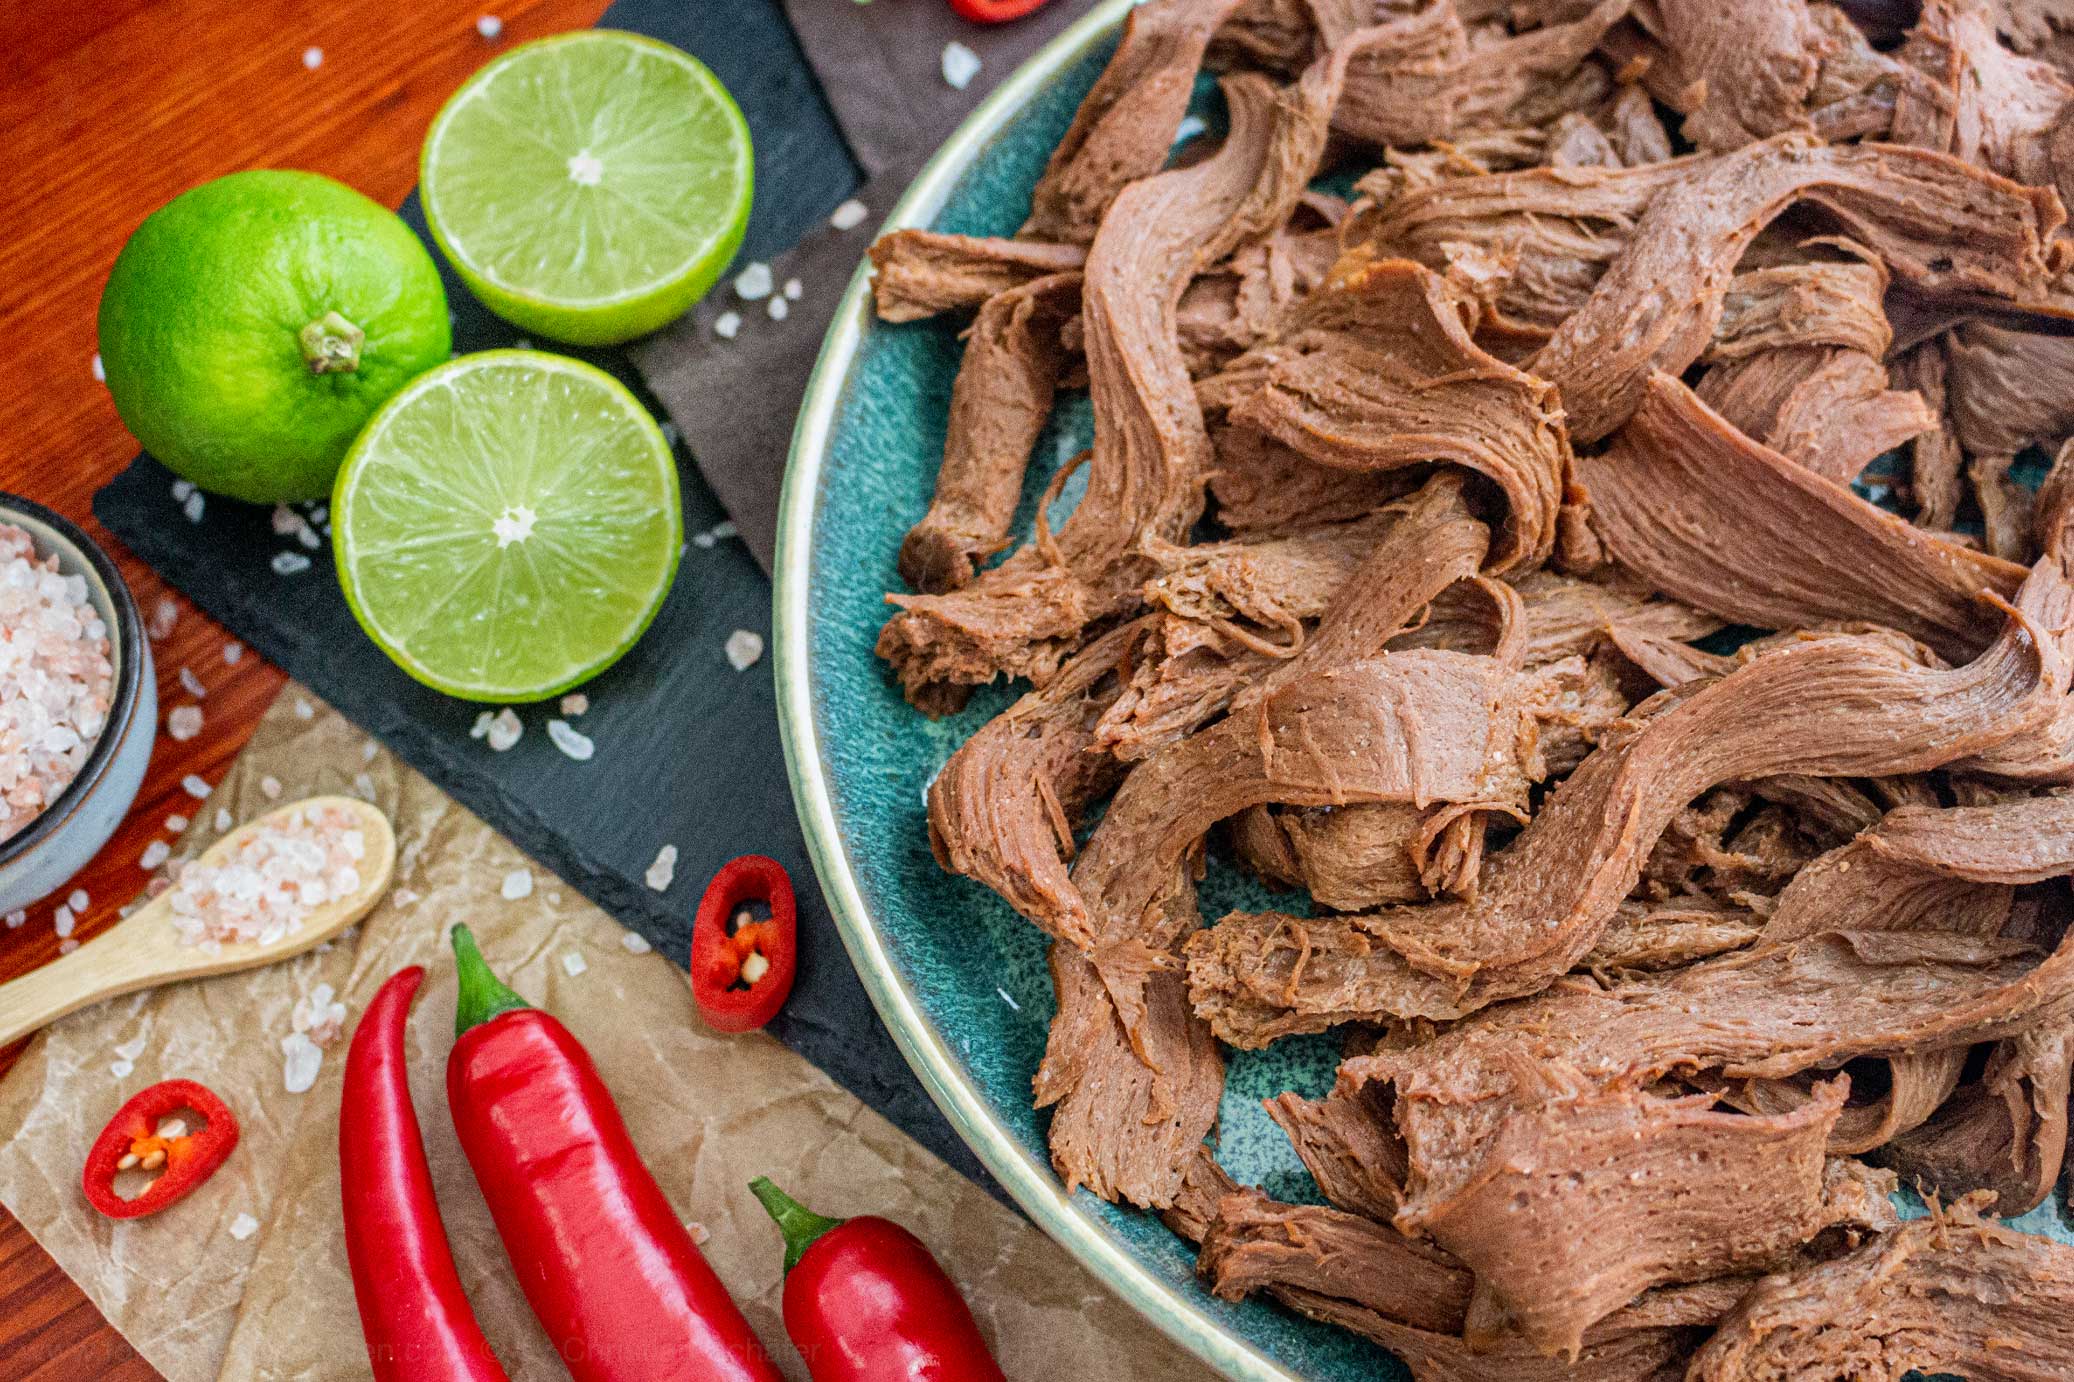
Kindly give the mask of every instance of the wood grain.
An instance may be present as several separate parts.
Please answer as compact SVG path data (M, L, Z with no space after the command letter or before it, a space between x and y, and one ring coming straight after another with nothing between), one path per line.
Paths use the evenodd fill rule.
M0 489L30 496L75 520L112 551L147 614L168 590L91 519L91 493L129 463L136 450L92 372L98 292L123 241L142 217L189 185L245 167L303 167L335 176L394 206L412 186L421 136L440 103L476 66L514 42L596 22L604 0L7 0L0 8L0 253ZM162 712L195 701L177 681L184 665L205 685L203 733L183 744L161 736L136 807L107 850L17 930L0 929L0 981L55 958L54 906L74 888L91 899L73 934L83 939L105 928L148 881L137 859L150 840L170 838L165 819L207 810L180 786L191 773L213 783L240 750L284 677L253 654L227 662L228 634L175 596L181 614L173 634L155 647ZM0 1210L0 1382L130 1382L157 1377L11 1218ZM475 29L487 9L504 22L494 42ZM0 1049L0 1071L19 1053Z

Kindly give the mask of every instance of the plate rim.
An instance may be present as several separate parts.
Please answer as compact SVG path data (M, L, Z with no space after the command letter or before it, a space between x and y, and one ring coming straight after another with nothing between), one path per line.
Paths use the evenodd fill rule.
M813 551L810 539L823 467L846 386L870 323L868 258L855 270L820 348L796 422L779 499L773 602L774 673L780 730L787 771L808 854L854 969L901 1053L959 1136L1036 1224L1116 1295L1189 1353L1238 1382L1300 1382L1300 1377L1206 1314L1199 1299L1163 1280L1129 1254L1062 1186L1049 1163L1032 1156L991 1116L984 1096L961 1069L941 1031L924 1015L916 993L893 967L864 900L837 824L815 718L808 604ZM975 109L924 166L876 232L927 226L946 202L956 183L999 133L1055 76L1113 33L1139 0L1104 0L1037 51Z

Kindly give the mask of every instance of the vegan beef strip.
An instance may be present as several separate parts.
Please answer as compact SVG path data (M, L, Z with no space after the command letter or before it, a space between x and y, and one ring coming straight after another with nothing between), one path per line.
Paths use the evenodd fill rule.
M1950 671L1924 666L1879 637L1839 635L1778 648L1701 687L1663 693L1667 703L1627 738L1603 746L1559 786L1517 839L1492 859L1476 902L1388 910L1355 918L1301 919L1280 914L1234 915L1192 937L1186 947L1193 1000L1227 1043L1251 1048L1292 1032L1322 1030L1346 1021L1460 1016L1497 1001L1537 991L1585 957L1639 878L1647 851L1684 806L1718 782L1783 773L1851 777L1928 769L2040 727L2065 698L2066 664L2058 647L2041 639L2030 615L2018 611L1994 646L1974 662ZM2043 564L2028 583L2020 608L2062 619L2074 605L2074 592L2056 566Z
M2025 568L1939 540L1747 438L1673 378L1660 374L1650 382L1640 410L1603 454L1577 456L1574 474L1589 499L1591 528L1616 564L1658 590L1732 621L1785 630L1852 618L1869 620L1918 638L1948 657L1966 657L1992 637L1999 624L1983 593L2009 599L2022 579Z
M1974 1382L2054 1382L2074 1374L2074 1248L1993 1225L1966 1204L1955 1204L1874 1238L1849 1254L1766 1279L1749 1293L1692 1361L1691 1382L1824 1382L1841 1377L1897 1380L1916 1369L1926 1374L1957 1373Z
M1272 132L1274 93L1261 78L1240 75L1226 82L1234 119L1219 153L1200 164L1132 182L1106 218L1088 256L1083 295L1087 350L1096 427L1086 493L1055 537L1044 533L963 589L942 595L888 596L901 609L881 631L877 652L893 665L911 699L937 683L980 684L1004 673L1048 680L1090 624L1134 606L1148 571L1136 548L1147 537L1180 544L1199 515L1210 447L1176 338L1174 317L1181 290L1198 269L1222 256L1235 237L1234 224L1261 174Z
M904 228L881 236L867 251L875 270L872 282L875 311L881 320L898 323L920 320L946 312L978 308L995 296L1042 279L1081 270L1087 251L1080 245L959 235Z
M1949 1198L1980 1191L1982 1209L2004 1218L2025 1213L2044 1202L2060 1176L2067 1148L2070 1066L2074 1066L2074 1034L2065 1018L2045 1022L1995 1044L1980 1082L1969 1086L1919 1126L1896 1137L1882 1148L1878 1158L1926 1196Z
M1553 546L1556 510L1569 457L1562 410L1545 383L1489 355L1472 342L1464 304L1439 275L1407 261L1385 261L1355 268L1305 304L1286 336L1236 361L1225 373L1232 423L1261 431L1320 464L1350 470L1385 470L1432 462L1461 466L1494 484L1504 503L1503 535L1490 562L1494 573L1537 564Z
M1065 354L1059 335L1065 301L1079 299L1079 274L1051 275L989 297L973 323L953 389L943 452L930 509L903 540L898 563L904 580L916 591L939 593L969 584L979 563L1006 546L1030 453L1050 414Z
M2047 190L2022 187L1946 155L1882 145L1821 145L1803 136L1783 135L1726 154L1674 182L1651 200L1627 246L1598 281L1588 301L1557 328L1528 366L1560 390L1574 442L1595 442L1617 429L1638 406L1652 371L1680 372L1702 354L1715 332L1736 265L1756 234L1794 202L1805 199L1824 208L1898 277L1929 291L1960 290L2018 297L2043 292L2049 278L2046 244L2065 218L2056 196Z

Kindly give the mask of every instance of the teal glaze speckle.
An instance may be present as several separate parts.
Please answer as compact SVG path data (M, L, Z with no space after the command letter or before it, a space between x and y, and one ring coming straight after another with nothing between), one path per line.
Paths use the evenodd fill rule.
M960 743L1013 699L1014 688L985 687L961 713L932 723L907 707L873 652L904 531L926 511L961 349L953 322L889 325L872 321L855 285L832 329L798 429L781 513L776 647L784 729L801 816L824 885L866 986L928 1088L976 1151L1036 1220L1163 1329L1229 1375L1251 1379L1408 1379L1398 1361L1363 1341L1264 1304L1215 1301L1194 1281L1192 1251L1153 1216L1108 1205L1083 1192L1065 1198L1048 1166L1044 1120L1028 1100L1053 1007L1043 936L985 888L939 870L926 843L925 787ZM1113 38L1088 39L1094 25L1115 23L1124 5L1112 2L1032 63L1053 73L1008 85L919 182L893 223L975 234L1012 234L1045 161L1113 47ZM1231 1053L1218 1152L1232 1174L1285 1200L1316 1201L1318 1191L1260 1101L1287 1089L1314 1096L1330 1088L1339 1050L1334 1037L1288 1040L1265 1052ZM1015 531L1027 532L1045 482L1093 437L1086 397L1065 395L1035 452ZM1205 917L1271 905L1304 911L1300 897L1275 895L1215 856L1200 892ZM1198 84L1197 109L1214 132L1223 122L1213 83ZM2056 1202L2019 1225L2065 1238ZM1060 522L1082 488L1077 476L1051 514Z

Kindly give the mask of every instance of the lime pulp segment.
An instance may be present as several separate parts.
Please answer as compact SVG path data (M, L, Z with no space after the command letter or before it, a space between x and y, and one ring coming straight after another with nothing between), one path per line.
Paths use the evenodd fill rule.
M518 47L481 70L446 104L428 135L421 172L425 209L436 238L464 276L493 310L561 339L598 344L650 330L687 308L716 280L741 240L751 199L753 163L747 124L722 84L697 60L663 43L616 31L596 30L561 36Z
M412 677L443 692L474 700L525 701L553 695L598 674L632 646L658 610L674 576L682 546L681 506L674 460L656 422L617 380L580 361L529 351L497 351L461 357L422 376L377 414L341 469L333 504L336 555L347 600L368 634Z

